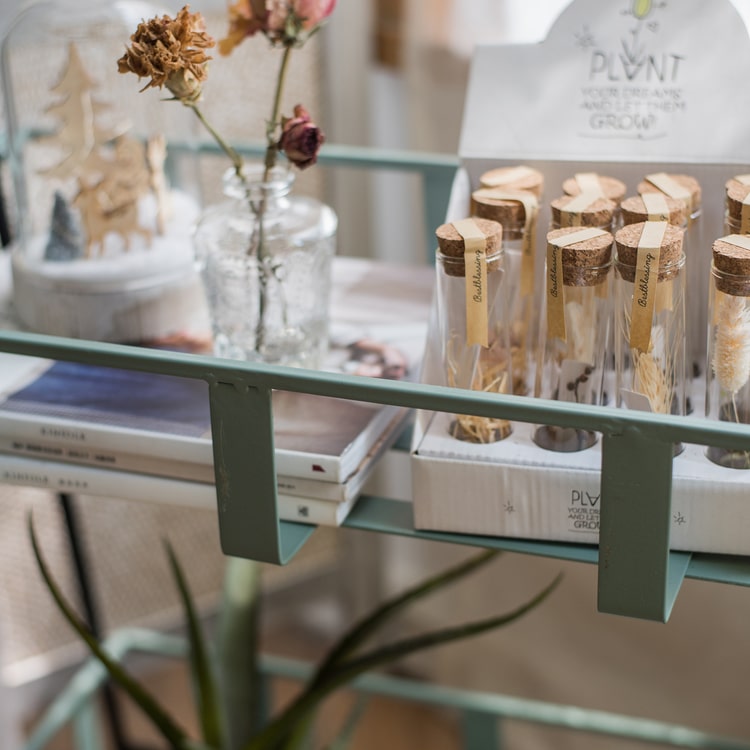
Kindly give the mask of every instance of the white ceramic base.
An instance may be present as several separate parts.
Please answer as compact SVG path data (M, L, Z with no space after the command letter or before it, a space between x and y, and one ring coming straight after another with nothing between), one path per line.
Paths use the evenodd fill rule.
M54 335L107 341L136 342L159 339L181 333L197 333L210 330L203 289L194 265L192 239L193 226L198 214L198 205L184 193L173 193L174 213L163 236L155 236L148 247L138 237L128 252L120 252L116 245L119 238L114 237L106 243L104 256L88 260L80 259L67 262L44 261L42 257L46 237L34 237L28 244L26 253L14 252L12 262L14 308L23 325L34 331ZM147 203L143 210L150 211Z

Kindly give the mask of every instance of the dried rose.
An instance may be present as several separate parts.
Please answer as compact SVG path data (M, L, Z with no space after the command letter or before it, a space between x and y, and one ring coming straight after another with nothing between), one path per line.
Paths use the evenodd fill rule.
M131 45L118 61L118 72L123 73L133 72L140 78L147 77L151 79L142 90L152 87L167 87L176 98L189 101L197 101L201 92L201 82L207 78L206 64L211 58L203 51L214 46L214 39L206 32L203 18L200 13L191 14L187 5L182 8L174 19L167 15L140 23L131 38Z
M270 32L279 34L284 32L295 25L301 30L308 32L314 29L333 12L337 0L293 0L289 2L285 0L271 0L268 4L268 28Z
M318 151L325 141L325 137L321 130L313 123L307 110L301 105L295 105L293 118L282 118L282 133L277 147L285 153L288 160L300 169L304 169L316 163Z
M264 0L238 0L229 7L229 30L227 36L219 41L218 46L220 54L227 55L247 37L252 36L259 31L264 31L266 27L267 13Z
M260 32L267 36L272 42L279 42L290 45L300 43L332 13L337 0L237 0L229 8L229 30L226 37L219 42L220 54L227 55L246 38Z

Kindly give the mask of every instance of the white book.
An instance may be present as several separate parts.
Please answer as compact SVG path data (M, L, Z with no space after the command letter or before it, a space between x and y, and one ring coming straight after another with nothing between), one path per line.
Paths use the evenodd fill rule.
M130 472L124 472L60 462L36 459L0 453L0 483L42 488L58 493L65 492L175 505L194 508L215 509L217 501L214 484L167 478ZM357 496L345 501L338 502L281 494L277 494L277 505L280 519L317 525L338 526L343 522L356 502ZM255 501L251 495L249 502Z
M162 375L22 357L2 353L0 357L0 438L4 449L13 442L66 447L68 460L76 452L110 457L110 466L139 455L146 462L172 461L204 467L187 470L186 478L197 479L210 476L213 457L207 384L202 381ZM404 268L339 257L334 265L334 289L331 312L331 350L325 370L358 374L416 378L425 340L434 271L428 268ZM274 390L273 401L276 467L279 476L343 484L356 470L394 419L408 414L405 408Z
M214 463L197 463L175 459L167 459L143 454L104 450L62 442L49 442L39 439L0 434L0 453L31 458L125 472L132 472L171 479L187 480L195 482L214 483ZM408 411L402 410L397 413L350 476L342 483L281 475L277 475L277 490L280 494L338 502L344 502L356 498L377 463L377 459L394 444L405 424Z

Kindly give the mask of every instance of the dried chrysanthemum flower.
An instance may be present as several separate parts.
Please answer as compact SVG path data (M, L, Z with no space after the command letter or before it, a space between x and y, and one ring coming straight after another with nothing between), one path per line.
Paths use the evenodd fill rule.
M727 294L717 293L716 318L716 328L712 366L721 388L733 394L738 392L750 379L750 312L747 308L745 297Z
M214 39L206 32L203 18L200 13L190 13L188 4L179 11L175 18L166 15L141 22L131 37L131 45L118 61L118 71L122 73L133 72L140 78L151 78L143 89L166 86L175 97L183 101L197 101L201 92L201 82L207 78L206 63L212 58L204 52L215 45Z

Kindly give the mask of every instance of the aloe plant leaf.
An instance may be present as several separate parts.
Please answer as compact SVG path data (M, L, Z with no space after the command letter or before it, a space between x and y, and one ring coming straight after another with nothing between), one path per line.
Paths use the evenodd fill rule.
M563 574L558 574L555 579L530 600L508 613L415 636L382 647L343 663L332 675L337 682L342 679L346 682L362 673L379 667L416 652L439 645L471 637L510 624L535 608L545 600L559 584Z
M193 603L193 599L181 566L171 545L165 540L165 545L169 559L170 565L181 599L186 621L190 646L189 653L189 660L197 709L204 741L211 747L219 748L223 747L223 735L222 716L217 687L200 623Z
M511 623L541 604L557 586L562 578L561 574L531 599L510 612L466 624L447 628L405 639L344 662L329 670L319 681L310 683L292 704L267 726L263 732L246 746L245 750L262 750L276 747L276 743L287 737L296 725L307 717L323 699L336 689L349 682L364 672L380 667L421 650L478 635Z
M497 550L486 550L410 588L379 606L374 612L367 616L342 637L317 670L312 682L317 682L337 664L350 655L386 621L407 606L421 598L458 580L493 560L501 553Z
M190 746L187 735L154 698L115 661L110 657L80 619L64 596L49 570L41 552L34 526L32 514L28 514L28 527L34 554L38 567L47 587L63 616L106 670L113 681L121 687L142 710L173 748L180 750L187 750Z

